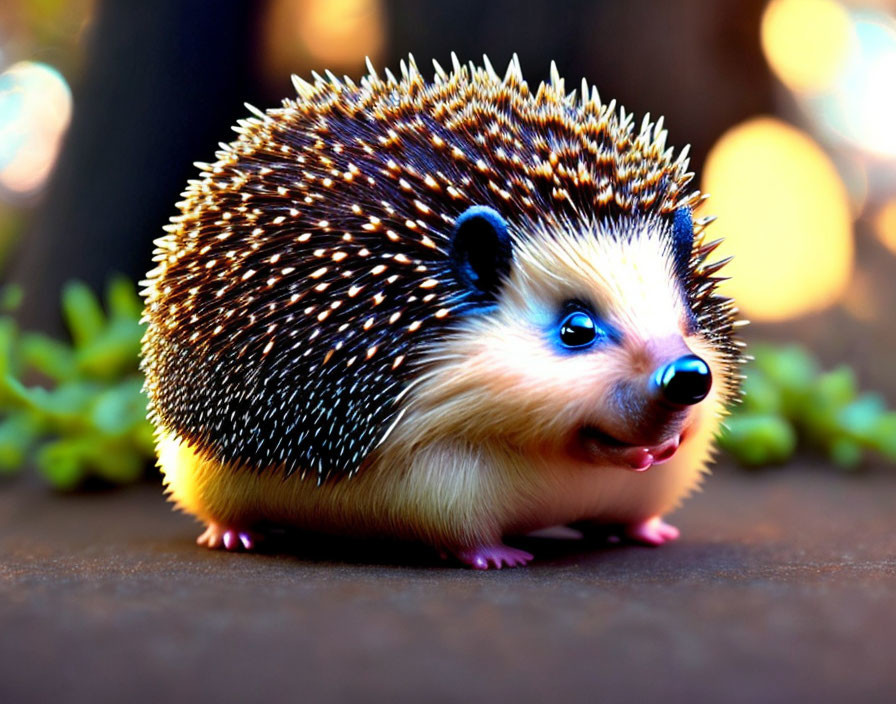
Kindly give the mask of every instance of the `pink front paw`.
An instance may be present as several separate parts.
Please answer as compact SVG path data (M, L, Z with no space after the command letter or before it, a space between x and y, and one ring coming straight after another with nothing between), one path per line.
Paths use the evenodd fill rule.
M655 516L644 521L627 526L625 530L626 536L631 539L646 544L656 546L660 545L678 538L680 534L679 530L675 527L664 522L660 516Z
M533 555L527 552L500 543L495 545L482 546L454 551L454 555L464 564L478 570L486 570L490 568L500 569L504 566L510 567L523 566L533 559Z
M196 540L197 544L213 549L225 549L229 551L251 551L255 548L260 536L252 532L228 527L214 522L210 522L203 533Z

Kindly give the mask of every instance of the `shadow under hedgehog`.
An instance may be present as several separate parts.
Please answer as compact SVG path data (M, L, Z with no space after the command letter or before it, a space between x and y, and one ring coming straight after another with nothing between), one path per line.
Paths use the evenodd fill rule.
M334 76L294 79L298 97L238 123L237 134L190 183L158 246L147 282L143 360L151 419L157 428L159 463L173 502L208 526L198 542L214 548L252 549L260 525L280 525L355 536L376 535L423 541L475 568L523 565L533 556L502 544L502 537L569 522L623 523L629 536L656 545L679 535L661 519L698 485L726 404L738 393L741 351L733 302L715 293L721 263L706 263L717 242L707 243L691 212L704 197L691 190L686 149L674 161L660 120L634 131L631 117L586 86L568 95L554 65L550 81L530 90L515 56L502 79L489 64L436 68L433 82L424 81L412 58L401 64L401 79L370 69L359 85Z

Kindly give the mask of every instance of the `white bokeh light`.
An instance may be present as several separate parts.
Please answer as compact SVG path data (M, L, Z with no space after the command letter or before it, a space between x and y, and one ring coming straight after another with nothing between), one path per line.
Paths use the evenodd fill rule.
M14 195L28 195L40 190L56 162L60 145L71 118L72 96L67 82L54 67L41 63L24 61L16 63L0 74L0 188Z

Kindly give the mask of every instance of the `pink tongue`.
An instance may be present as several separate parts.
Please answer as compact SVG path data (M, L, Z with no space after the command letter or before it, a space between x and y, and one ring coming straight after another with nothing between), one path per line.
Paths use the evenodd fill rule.
M633 471L641 472L651 467L654 462L654 456L648 448L631 448L624 451L623 457Z
M680 442L680 438L676 437L660 445L653 447L635 447L625 450L622 456L632 470L638 472L642 472L648 469L655 464L660 464L672 458L678 449Z

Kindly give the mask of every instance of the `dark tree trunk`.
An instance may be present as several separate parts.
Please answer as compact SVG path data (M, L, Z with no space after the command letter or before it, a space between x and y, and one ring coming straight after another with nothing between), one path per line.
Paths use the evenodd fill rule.
M218 141L231 139L230 125L245 112L242 101L254 99L251 82L257 16L264 4L237 0L157 0L151 3L104 0L98 6L87 49L87 64L82 84L76 87L73 120L56 169L31 228L25 234L12 265L12 280L24 286L27 295L20 316L27 325L52 330L59 328L58 295L63 282L79 277L98 289L115 270L140 279L149 266L152 239L157 238L187 180L195 171L192 161L211 159Z

